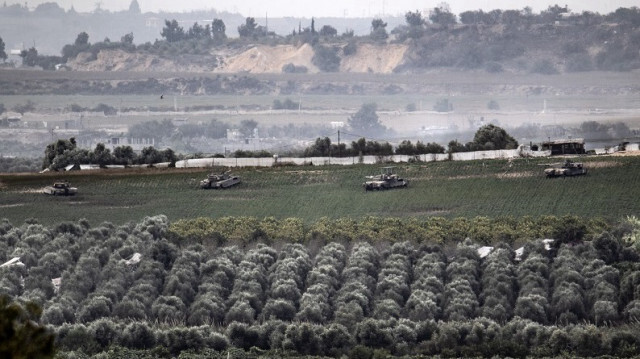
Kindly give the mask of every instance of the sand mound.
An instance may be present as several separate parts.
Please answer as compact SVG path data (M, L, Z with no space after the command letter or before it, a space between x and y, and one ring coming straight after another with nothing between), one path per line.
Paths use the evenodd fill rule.
M117 49L111 50L101 50L94 59L90 53L81 53L67 64L74 70L83 71L160 71L207 72L211 71L233 73L281 73L284 66L290 64L307 67L308 73L319 73L319 69L311 62L315 52L310 44L304 44L300 46L288 45L269 46L265 45L257 45L240 52L230 51L207 55L185 55L175 59L169 59L146 53L132 53ZM407 46L400 44L377 45L371 44L361 44L354 54L342 58L340 72L359 72L392 73L395 68L403 64Z
M237 55L226 58L223 66L216 70L223 72L238 72L261 73L282 73L282 67L290 63L297 66L305 66L310 74L319 72L317 67L311 63L314 52L312 47L306 43L299 47L288 45L269 46L259 45L251 48Z
M361 44L358 48L355 54L346 57L341 60L340 72L362 72L385 73L392 73L395 68L403 63L404 56L408 48L406 45L400 44L374 45L372 44Z
M69 65L72 69L80 71L166 71L170 72L177 71L212 71L215 67L215 61L211 61L210 64L192 63L185 61L176 62L168 59L164 59L152 54L136 53L131 53L121 50L102 50L97 54L97 58L93 60L90 53L81 53L74 60L70 61Z

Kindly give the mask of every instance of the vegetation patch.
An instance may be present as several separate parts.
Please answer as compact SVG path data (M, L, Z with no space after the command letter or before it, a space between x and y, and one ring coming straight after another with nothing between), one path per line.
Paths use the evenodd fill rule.
M6 357L18 357L21 352L30 357L70 356L190 358L331 356L372 357L374 352L387 356L506 357L603 356L628 357L640 350L638 291L640 272L640 222L633 216L609 222L575 217L445 219L436 217L429 220L382 218L320 220L306 225L299 219L230 217L171 222L161 214L119 226L106 221L92 227L86 220L66 221L45 227L32 219L16 226L6 220L0 221L0 263L18 258L20 264L0 267L0 330L11 335L3 338L1 350Z

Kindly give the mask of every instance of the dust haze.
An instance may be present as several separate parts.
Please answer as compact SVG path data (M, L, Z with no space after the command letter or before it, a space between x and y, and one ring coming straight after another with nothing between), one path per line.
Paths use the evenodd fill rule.
M74 12L51 4L28 8L16 4L0 8L0 37L4 40L7 57L0 70L2 86L0 139L3 157L41 158L45 145L59 139L76 138L81 146L92 149L100 142L113 147L127 143L139 150L144 147L171 148L182 156L231 155L238 151L266 151L273 154L297 155L320 137L348 144L362 137L395 145L405 140L445 145L453 140L463 143L471 141L477 128L490 123L504 128L521 144L530 145L554 138L585 138L587 149L614 146L625 141L637 141L640 125L637 97L640 91L638 45L629 40L639 36L637 7L604 14L553 6L538 12L519 10L466 11L454 15L447 6L413 13L420 21L410 22L411 9L399 16L348 18L247 18L239 14L215 10L174 13L145 13L133 2L126 9L115 11ZM363 106L374 103L379 125L375 133L351 128L350 120ZM222 32L212 33L213 24L223 24Z

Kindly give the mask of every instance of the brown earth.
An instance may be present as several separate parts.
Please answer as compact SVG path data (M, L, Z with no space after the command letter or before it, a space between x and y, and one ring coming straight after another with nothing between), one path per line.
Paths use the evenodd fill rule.
M274 46L260 45L234 50L225 50L208 55L183 57L175 59L169 59L150 54L140 53L131 53L121 50L103 50L98 53L97 58L93 59L91 53L82 53L67 64L75 71L147 71L180 72L250 73L255 74L282 73L283 66L290 64L307 67L308 73L317 73L321 71L313 63L314 50L308 43L300 46L288 45L280 45ZM390 74L399 65L403 64L408 47L402 44L379 45L367 44L361 44L355 54L342 58L340 72Z
M342 59L340 67L341 72L362 72L383 73L387 74L392 73L394 69L403 63L408 47L402 44L379 45L365 44L361 44L358 48L355 54L346 57Z
M306 67L309 73L318 73L319 69L311 62L314 53L312 47L306 43L299 47L288 45L269 46L263 45L258 45L237 54L231 54L224 58L222 66L215 70L219 72L238 72L261 73L281 73L283 66L289 64Z
M90 53L80 53L74 60L70 60L68 64L73 70L82 71L155 71L172 72L176 71L195 72L212 71L215 67L216 62L214 58L211 59L210 64L194 63L180 63L170 60L161 58L154 55L141 53L131 53L120 50L103 50L98 53L97 59L93 60Z

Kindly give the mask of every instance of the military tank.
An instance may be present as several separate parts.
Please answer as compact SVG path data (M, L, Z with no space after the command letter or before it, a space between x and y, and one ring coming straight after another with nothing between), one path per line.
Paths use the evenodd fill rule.
M545 175L549 178L557 177L585 175L587 173L587 169L583 165L583 163L578 162L574 162L568 159L564 163L546 168L544 171Z
M54 185L48 186L43 189L43 193L46 194L56 196L71 196L77 194L77 188L70 186L69 182L65 181L54 182Z
M228 188L235 185L239 184L241 182L240 177L231 175L227 172L220 174L215 174L213 173L208 175L207 179L201 181L199 186L203 189L221 189Z
M408 186L408 181L400 177L393 172L394 167L383 167L381 175L368 176L369 181L364 182L363 185L365 191L378 190L383 190L397 188L403 188Z

